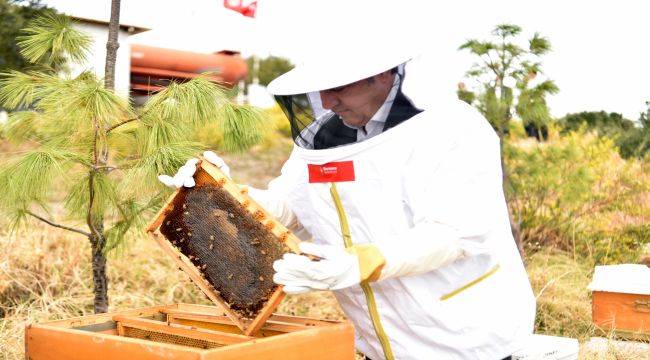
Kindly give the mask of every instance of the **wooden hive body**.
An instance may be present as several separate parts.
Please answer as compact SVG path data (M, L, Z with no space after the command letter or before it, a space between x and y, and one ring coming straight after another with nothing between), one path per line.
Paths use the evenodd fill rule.
M147 230L167 254L214 303L224 308L226 315L247 335L254 334L271 314L284 296L281 286L275 285L272 280L272 263L288 251L298 252L298 239L217 168L209 162L201 160L195 175L196 184L195 188L181 188L174 193L149 226Z
M141 360L168 359L186 360L231 359L284 359L288 360L311 359L319 360L334 359L355 359L354 334L351 324L344 322L322 320L273 314L254 336L245 335L219 307L184 304L173 304L163 306L126 310L113 313L91 315L75 318L27 325L25 331L25 357L32 360L58 359L81 360L110 359L137 359Z
M592 294L592 320L595 325L607 333L612 330L616 330L620 335L627 336L631 338L638 338L650 340L650 295L632 294L614 292L594 291Z
M650 340L650 268L639 264L616 264L614 265L599 265L595 267L592 281L588 286L592 293L592 320L596 328L608 336L613 332L618 336L633 339Z

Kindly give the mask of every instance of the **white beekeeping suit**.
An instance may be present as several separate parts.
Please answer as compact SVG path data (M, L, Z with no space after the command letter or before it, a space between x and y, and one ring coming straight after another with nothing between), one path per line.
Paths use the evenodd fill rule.
M382 37L362 38L351 33L347 37L334 36L335 41L268 85L268 91L274 95L290 121L296 144L279 177L271 182L267 190L250 189L250 194L287 226L314 242L301 244L302 251L320 257L317 262L298 254L288 254L274 263L275 279L289 294L317 290L332 290L345 314L355 326L356 347L371 359L503 359L514 353L534 328L535 300L511 232L502 186L499 138L479 111L453 97L453 86L449 86L449 96L440 96L436 82L444 76L436 58L416 57L399 42ZM360 109L375 109L362 125L356 124L348 106L338 106L353 97ZM169 184L192 186L193 163L173 177L160 179ZM364 90L385 85L385 92L374 108L363 101ZM223 165L221 158L206 159Z
M309 232L318 246L302 249L330 260L315 262L293 255L276 264L276 281L285 284L287 291L300 292L322 289L333 290L343 310L355 326L358 349L371 358L426 359L502 359L517 350L519 339L533 331L535 308L534 297L511 233L502 187L499 139L483 116L470 106L457 100L429 98L419 82L422 76L409 68L427 68L394 48L371 47L357 57L321 57L320 61L306 62L272 82L269 87L291 121L296 144L279 177L270 183L268 190L250 192L289 225ZM349 127L327 127L339 115L322 107L319 97L322 90L339 87L396 67L397 101L393 97L391 111L401 112L397 107L405 105L409 117L371 138L358 140L348 133ZM358 257L358 265L342 258L346 256L335 251L346 248ZM339 131L351 136L346 142L336 141ZM337 177L337 172L349 172L351 166L354 176ZM363 275L369 261L372 274Z

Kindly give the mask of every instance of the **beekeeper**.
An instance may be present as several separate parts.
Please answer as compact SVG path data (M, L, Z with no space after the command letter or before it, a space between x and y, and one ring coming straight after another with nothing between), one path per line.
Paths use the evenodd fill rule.
M518 347L518 341L533 331L535 300L511 232L502 186L499 138L482 115L463 101L432 99L417 70L430 67L408 53L385 47L364 47L356 52L321 54L277 78L267 86L290 120L295 146L279 177L269 183L268 190L250 189L249 194L303 238L314 238L300 245L302 252L320 257L314 261L303 255L288 254L274 263L275 280L289 294L332 289L344 313L355 326L356 347L370 359L507 359ZM173 177L161 177L168 185L193 185L194 162L190 162ZM207 151L205 158L226 169L222 159Z

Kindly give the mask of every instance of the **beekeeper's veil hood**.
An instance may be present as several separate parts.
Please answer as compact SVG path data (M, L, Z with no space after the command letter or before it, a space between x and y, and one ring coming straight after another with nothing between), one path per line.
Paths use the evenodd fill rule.
M427 80L419 76L411 78L410 70L411 64L419 56L413 49L398 41L385 38L364 39L357 36L353 39L348 38L308 56L293 69L277 78L269 84L267 89L276 98L290 122L294 140L297 145L310 149L325 149L353 143L365 137L358 137L358 131L371 131L373 136L398 125L424 110L426 99L419 84ZM374 85L375 76L387 72L390 76L388 82L384 81L382 94L387 93L379 102L376 96L373 101L374 106L363 108L369 103L364 100L364 89ZM350 111L365 110L368 118L373 124L360 127L350 120ZM355 96L354 101L345 101L350 95ZM352 106L359 106L361 109L348 109ZM334 97L333 101L325 100L329 96Z

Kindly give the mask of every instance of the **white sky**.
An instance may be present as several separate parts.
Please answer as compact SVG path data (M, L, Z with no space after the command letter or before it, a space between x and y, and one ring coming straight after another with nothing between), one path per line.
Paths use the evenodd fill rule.
M223 0L122 0L122 19L133 24L154 28L160 35L150 34L146 41L156 45L167 44L189 50L204 51L215 46L240 46L244 53L256 52L264 55L270 52L299 61L306 51L336 51L338 42L344 41L341 29L409 28L411 33L405 40L428 48L437 55L436 67L444 68L447 83L460 81L474 60L467 54L455 50L467 38L486 38L496 23L513 23L523 27L526 39L536 31L550 39L554 51L543 58L544 71L560 87L560 92L548 100L554 116L562 116L568 112L599 110L623 113L628 118L636 120L650 98L650 1L626 0L554 0L540 1L518 0L477 0L455 1L407 0L258 0L258 16L254 21L243 17L234 17L222 8ZM49 0L48 3L76 11L109 15L110 0ZM309 47L305 43L319 45Z

